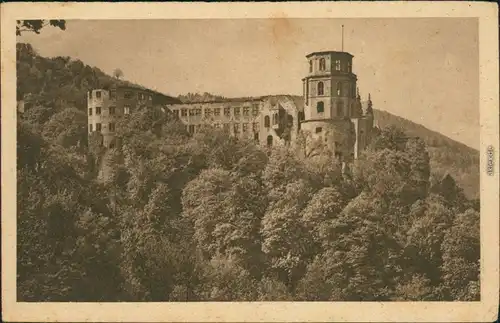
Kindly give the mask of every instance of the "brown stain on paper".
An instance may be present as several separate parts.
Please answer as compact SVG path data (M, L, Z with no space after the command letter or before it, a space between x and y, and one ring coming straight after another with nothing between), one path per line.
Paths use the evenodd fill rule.
M276 56L280 61L283 59L287 52L293 50L296 45L296 41L300 34L300 29L294 25L293 20L287 17L287 15L282 12L272 13L270 19L271 45L276 52Z

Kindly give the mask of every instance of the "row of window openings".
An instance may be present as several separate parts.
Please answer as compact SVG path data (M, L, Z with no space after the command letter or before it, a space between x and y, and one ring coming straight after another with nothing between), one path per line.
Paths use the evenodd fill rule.
M110 115L115 115L116 113L116 107L112 106L108 108L109 114ZM102 111L102 108L100 107L96 107L95 110L95 115L101 115ZM124 114L130 114L130 106L124 106ZM93 109L89 107L88 112L89 116L92 116L93 114Z
M190 116L201 116L202 112L202 108L197 108L195 109L187 109L173 110L174 114L178 114L180 110L181 117ZM221 108L215 108L213 109L209 108L205 108L204 113L205 117L209 117L213 115L216 116L221 116ZM241 111L240 107L234 107L233 112L234 116L241 116ZM250 107L243 107L243 116L250 116ZM257 116L259 112L258 107L253 107L251 111L253 116ZM224 116L231 116L231 108L224 108Z
M109 123L108 126L108 130L111 131L115 131L115 124L113 123ZM96 127L95 131L100 132L102 129L102 124L100 123L96 123ZM91 123L89 126L89 131L92 132L93 132L93 126Z
M196 131L198 131L201 126L202 125L189 125L187 126L188 132L193 133ZM215 129L216 128L222 128L227 131L230 130L230 126L229 122L224 124L214 124ZM247 132L249 129L250 124L248 123L242 123L241 126L242 132ZM236 134L240 132L240 124L233 124L233 130ZM258 132L259 127L259 123L252 123L252 128L253 132Z
M323 95L325 94L324 83L320 81L320 82L317 83L317 95ZM343 91L342 90L342 83L338 82L336 92L337 96L342 96L344 95ZM354 86L352 86L352 90L351 88L352 93L355 93ZM347 96L351 95L350 94L348 90L345 94Z
M341 116L343 115L344 105L342 101L338 102L337 101L336 110L336 114L337 116ZM318 113L324 113L324 103L323 101L319 101L318 103L317 101L316 108Z
M335 70L338 71L348 72L350 73L352 69L352 66L350 61L347 62L347 66L346 64L341 64L341 60L335 60ZM325 71L326 69L326 62L325 58L321 58L319 61L319 70L321 71ZM311 59L309 62L309 73L313 72L313 62Z
M138 93L138 98L140 101L144 101L147 100L152 101L152 95L147 95L143 93ZM133 92L129 91L125 91L127 92L124 92L124 99L132 99L134 95L133 96ZM103 96L102 95L101 91L96 91L95 93L95 97L98 99L99 99ZM116 97L116 92L114 91L110 91L110 99L115 99ZM91 100L92 96L92 92L89 92L89 97Z

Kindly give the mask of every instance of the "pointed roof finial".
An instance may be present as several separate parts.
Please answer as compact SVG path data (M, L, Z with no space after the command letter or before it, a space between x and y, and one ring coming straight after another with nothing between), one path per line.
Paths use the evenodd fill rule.
M373 107L372 109L373 105L371 99L371 95L369 92L368 99L368 104L366 114L371 114L369 115L373 114Z

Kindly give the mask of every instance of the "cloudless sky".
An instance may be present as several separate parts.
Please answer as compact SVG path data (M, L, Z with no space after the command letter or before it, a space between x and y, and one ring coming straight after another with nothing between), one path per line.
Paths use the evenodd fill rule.
M228 19L196 20L68 20L66 31L47 27L39 35L27 34L17 38L19 42L30 42L42 56L69 56L101 69L110 74L116 68L121 68L126 79L170 95L176 95L191 92L207 92L227 96L257 96L271 94L302 94L302 78L306 75L308 66L305 57L310 52L328 50L341 50L341 25L344 24L344 50L354 55L353 70L358 76L358 84L363 99L371 92L374 107L414 121L475 148L479 148L479 81L478 24L475 18L422 18L378 19Z

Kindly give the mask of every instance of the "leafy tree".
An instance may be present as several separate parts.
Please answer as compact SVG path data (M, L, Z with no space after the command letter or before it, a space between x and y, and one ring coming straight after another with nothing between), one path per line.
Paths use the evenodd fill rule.
M441 247L443 262L442 267L444 284L449 291L451 299L465 301L479 300L480 295L479 286L479 281L480 265L479 261L480 249L480 221L479 212L470 209L455 218L451 227L446 232Z
M245 178L239 179L227 171L216 169L209 169L203 171L196 179L188 183L184 190L182 199L184 216L192 221L194 225L194 238L200 251L204 254L206 259L210 259L214 255L225 255L231 257L247 270L251 270L260 263L260 240L258 234L260 221L264 209L262 205L263 199L259 194L260 188L259 183L252 178ZM255 274L255 270L250 272Z
M302 220L307 229L312 236L316 243L321 244L327 239L328 227L329 222L336 218L344 208L346 203L344 196L335 188L327 187L317 192L308 203L302 214Z
M114 70L113 73L113 77L117 78L115 79L120 79L124 75L122 70L118 68Z
M73 147L81 147L86 144L87 130L87 116L85 113L74 108L69 108L61 111L61 112L54 114L44 126L43 129L43 134L46 139L52 142L57 143L66 148Z
M312 195L312 191L305 180L297 180L279 187L271 189L270 196L270 203L266 212L262 220L261 232L263 241L262 245L262 249L267 256L270 262L271 269L287 287L291 290L295 289L295 284L304 272L306 263L311 256L310 247L310 237L301 220L301 213Z
M18 36L25 32L33 32L39 34L41 29L47 26L51 26L59 28L62 30L66 30L66 21L64 20L18 20L16 27L16 35Z
M52 147L43 140L40 135L33 132L18 119L18 141L17 200L18 206L17 225L18 259L18 296L20 300L39 301L44 300L61 301L70 299L75 301L102 300L113 300L120 297L120 276L116 274L116 236L111 232L116 226L108 220L109 210L100 198L102 192L100 187L83 178L75 167L72 157L64 150ZM97 233L102 235L99 239Z
M255 286L257 283L246 270L239 266L237 260L236 262L230 257L216 256L206 264L204 278L204 284L202 285L200 293L203 300L218 301L252 301L256 299L256 293Z

